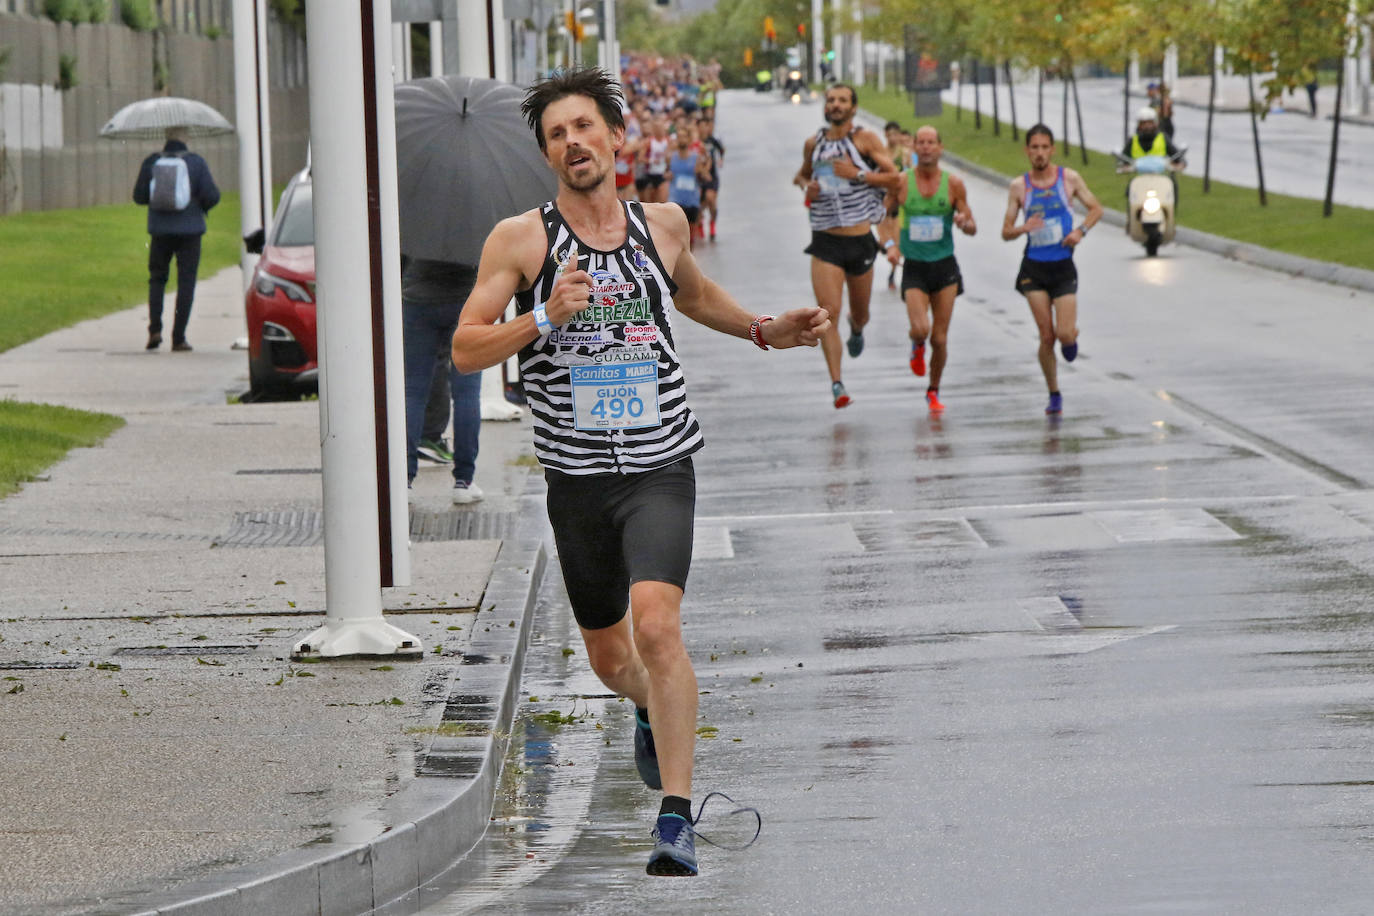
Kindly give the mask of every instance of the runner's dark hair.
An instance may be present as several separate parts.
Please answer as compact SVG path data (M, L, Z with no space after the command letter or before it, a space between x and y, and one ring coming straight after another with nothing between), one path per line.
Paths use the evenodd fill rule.
M828 87L827 91L835 89L848 89L851 95L851 104L857 107L857 93L854 87L848 84L840 83L835 83Z
M1029 146L1030 142L1035 135L1045 135L1053 145L1054 141L1054 136L1052 131L1048 126L1043 123L1037 123L1031 127L1026 131L1025 138L1026 145Z
M608 125L613 128L625 128L622 111L623 95L619 84L598 67L564 69L534 84L527 92L520 108L535 134L541 151L547 148L542 126L542 114L549 105L569 95L580 95L592 99Z

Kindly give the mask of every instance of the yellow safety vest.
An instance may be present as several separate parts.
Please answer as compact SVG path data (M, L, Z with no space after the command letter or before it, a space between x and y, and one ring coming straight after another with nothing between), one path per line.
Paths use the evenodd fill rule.
M1138 134L1132 136L1131 145L1131 155L1134 160L1146 156L1167 156L1167 141L1162 131L1157 132L1149 150L1145 150L1140 142Z

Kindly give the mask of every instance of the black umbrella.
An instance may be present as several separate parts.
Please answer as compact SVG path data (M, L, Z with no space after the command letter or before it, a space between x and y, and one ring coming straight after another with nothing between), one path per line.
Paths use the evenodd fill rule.
M450 75L411 81L395 87L400 235L402 252L412 257L476 265L487 236L499 220L533 208L557 195L557 182L520 110L523 90L502 81Z

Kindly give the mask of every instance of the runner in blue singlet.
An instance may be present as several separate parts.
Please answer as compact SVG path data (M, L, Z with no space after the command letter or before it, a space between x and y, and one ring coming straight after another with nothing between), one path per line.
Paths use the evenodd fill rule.
M1026 236L1027 243L1015 289L1026 297L1037 325L1040 341L1038 357L1050 394L1045 413L1055 415L1062 413L1062 397L1057 384L1057 363L1053 345L1057 339L1066 362L1076 359L1078 330L1076 320L1077 273L1073 261L1074 250L1101 217L1104 210L1079 174L1070 168L1053 165L1054 141L1050 128L1038 123L1026 132L1026 151L1032 169L1012 181L1002 231L1004 241ZM1076 197L1089 211L1082 225L1075 229L1072 205ZM1019 226L1015 223L1021 210L1027 217Z

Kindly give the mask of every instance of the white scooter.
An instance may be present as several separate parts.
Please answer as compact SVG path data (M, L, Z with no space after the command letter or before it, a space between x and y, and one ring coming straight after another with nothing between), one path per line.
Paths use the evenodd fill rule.
M1148 257L1156 257L1160 245L1172 241L1175 234L1175 203L1174 184L1167 172L1182 170L1186 147L1180 149L1172 156L1146 156L1132 160L1116 152L1118 174L1135 173L1127 189L1128 207L1127 232L1131 239L1143 244Z

